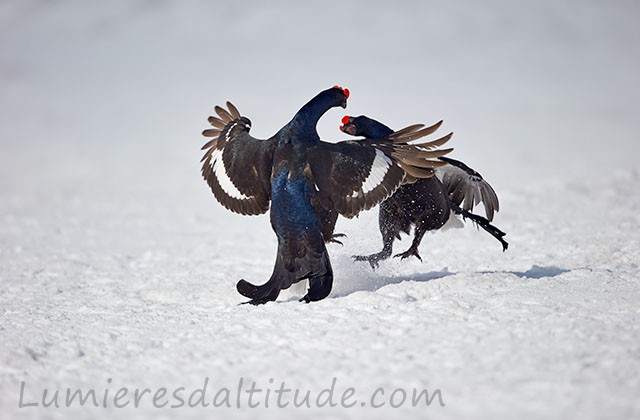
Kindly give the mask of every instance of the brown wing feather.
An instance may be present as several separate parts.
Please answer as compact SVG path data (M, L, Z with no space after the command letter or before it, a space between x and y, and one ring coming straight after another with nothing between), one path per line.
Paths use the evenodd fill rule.
M322 142L309 154L311 169L320 192L329 196L338 213L350 218L364 210L369 209L390 196L404 182L410 182L418 178L426 178L434 175L434 168L447 163L427 158L436 158L447 154L454 149L427 151L416 145L407 144L408 141L424 137L436 130L440 123L424 129L424 125L416 124L405 128L382 139L368 139L335 143ZM444 140L440 140L440 144L446 143L452 136L445 136Z
M237 213L251 215L260 214L268 211L270 198L270 181L274 144L274 140L261 140L253 138L249 133L251 123L249 119L242 116L234 105L227 101L228 110L216 105L214 109L219 118L211 115L208 120L216 129L210 129L203 132L204 137L215 137L204 145L202 149L206 150L202 160L202 174L217 200L226 208Z

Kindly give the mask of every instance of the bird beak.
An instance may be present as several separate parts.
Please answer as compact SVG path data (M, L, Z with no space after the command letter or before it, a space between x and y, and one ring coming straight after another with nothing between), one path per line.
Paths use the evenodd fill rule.
M342 132L355 136L356 134L356 128L354 124L349 123L344 125L340 128Z
M342 101L341 106L344 109L346 109L347 105L347 100L346 98Z

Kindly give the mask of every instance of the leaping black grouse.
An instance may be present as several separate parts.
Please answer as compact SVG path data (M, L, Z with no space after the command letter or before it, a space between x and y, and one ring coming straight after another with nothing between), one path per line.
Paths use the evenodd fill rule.
M204 145L202 173L217 200L229 210L248 215L265 214L271 201L270 220L278 239L277 257L271 277L265 284L258 286L241 279L237 285L238 292L251 300L247 303L259 304L275 300L280 291L303 279L309 279L308 292L300 301L310 302L323 299L331 292L333 275L325 243L334 239L333 230L338 213L350 217L372 207L392 194L407 176L418 178L432 176L433 168L446 164L434 159L449 153L452 149L426 150L446 143L452 135L431 142L413 145L407 143L430 134L434 129L417 124L375 140L329 143L321 141L315 128L320 117L332 107L346 107L349 90L336 86L320 93L301 108L289 122L268 140L257 140L250 135L251 122L228 101L226 110L216 105L215 111L218 116L209 117L209 122L216 128L203 131L203 136L214 138Z
M354 256L355 261L368 261L373 268L378 267L378 262L391 256L393 241L400 238L400 232L409 233L411 226L415 226L414 238L409 250L394 256L403 258L414 256L421 260L418 247L426 231L439 229L445 224L453 213L470 219L498 240L506 251L508 244L503 238L506 234L491 224L495 212L499 211L499 202L496 193L480 174L460 161L445 157L437 158L449 164L436 169L436 177L419 179L414 182L403 185L390 197L379 205L379 226L383 239L383 250L375 254L363 256ZM365 116L353 117L345 116L342 120L341 130L346 133L371 139L375 139L387 136L394 131L382 123ZM482 201L487 218L471 213L473 207Z

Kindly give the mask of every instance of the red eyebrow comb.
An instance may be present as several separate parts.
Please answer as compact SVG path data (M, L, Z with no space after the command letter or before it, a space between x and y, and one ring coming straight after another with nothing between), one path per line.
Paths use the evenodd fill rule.
M350 122L351 117L347 115L345 115L341 120L342 124L346 125L347 124Z
M342 88L342 87L338 85L334 85L333 88L337 88L341 90L342 90L348 100L350 94L349 89L345 88Z

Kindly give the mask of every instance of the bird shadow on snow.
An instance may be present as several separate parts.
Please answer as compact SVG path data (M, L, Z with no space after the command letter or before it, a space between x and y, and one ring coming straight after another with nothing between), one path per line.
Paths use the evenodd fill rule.
M458 274L455 272L450 272L445 268L440 271L432 271L425 273L416 273L408 275L385 275L384 273L372 272L368 274L365 272L355 270L348 275L348 281L343 281L335 285L332 297L344 297L353 293L361 291L374 292L381 288L389 285L401 283L405 281L426 282L443 278ZM501 273L512 274L524 279L539 279L553 277L572 271L571 270L554 266L544 266L532 265L531 268L525 271L505 271ZM489 271L477 272L483 274L494 274L501 272Z
M357 292L374 292L386 286L401 283L405 281L426 282L439 279L458 274L459 273L449 271L445 268L439 271L432 271L424 273L418 273L403 275L387 275L384 270L368 271L364 267L361 269L353 269L346 273L343 272L344 277L334 283L334 287L330 298L338 298L345 297ZM532 265L531 268L525 271L480 271L475 273L482 274L511 274L523 279L538 279L554 277L572 271L571 269L567 269L554 266L544 266ZM306 282L301 282L293 286L291 291L294 295L305 294L307 285ZM291 296L284 301L297 301L299 297Z
M528 270L523 272L515 271L508 271L504 273L513 274L521 278L530 279L539 279L549 277L554 277L571 271L570 269L566 269L554 266L549 266L545 267L543 266L534 265ZM496 272L482 272L486 274Z
M369 292L374 292L388 285L397 284L407 281L424 282L438 279L457 274L454 272L449 272L446 268L440 271L432 271L424 273L416 273L404 275L387 275L384 270L368 271L363 268L362 270L354 269L338 282L334 282L334 289L332 293L332 297L344 297L353 293L362 291Z

